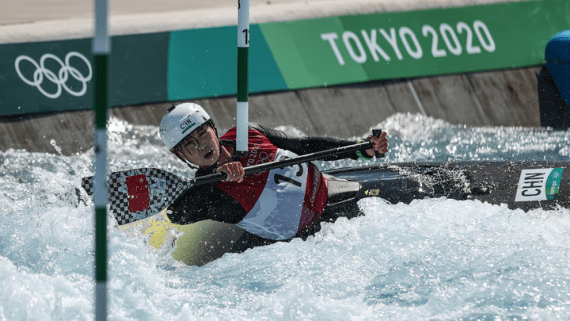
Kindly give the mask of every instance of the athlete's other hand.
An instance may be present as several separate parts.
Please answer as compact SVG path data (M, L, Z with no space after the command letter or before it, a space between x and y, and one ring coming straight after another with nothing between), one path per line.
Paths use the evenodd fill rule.
M366 152L370 157L374 157L375 155L375 151L380 152L378 153L384 154L388 152L388 141L387 134L384 130L379 137L373 136L373 135L366 138L366 140L371 141L374 143L373 148L369 149L366 150Z
M227 178L222 181L230 182L234 182L241 183L245 174L244 168L243 167L241 163L236 161L237 162L230 162L223 165L216 170L216 172L224 172L227 174Z

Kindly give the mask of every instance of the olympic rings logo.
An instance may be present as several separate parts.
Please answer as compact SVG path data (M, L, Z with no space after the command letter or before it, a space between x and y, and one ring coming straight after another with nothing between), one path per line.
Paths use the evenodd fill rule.
M263 151L259 153L259 159L257 163L255 164L260 164L270 162L272 159L268 153L264 151ZM273 156L273 155L274 154L270 155Z
M53 99L60 97L63 88L70 94L77 97L83 96L87 90L87 84L92 78L92 68L88 59L78 52L72 51L67 54L65 58L65 63L59 58L53 54L47 53L41 56L39 64L34 60L28 56L22 55L18 56L15 61L15 69L21 79L28 85L37 87L40 92L47 97ZM20 70L20 62L24 60L30 62L35 66L36 70L34 71L32 80L26 78ZM70 66L70 59L73 57L77 57L83 60L88 68L88 75L86 76L82 75L78 69ZM69 75L82 83L82 87L80 91L74 91L66 85ZM50 81L57 85L57 91L53 93L46 92L41 86L45 77ZM61 67L57 74L45 67L45 61L48 59L54 59Z
M256 165L266 163L272 161L275 155L273 154L274 153L270 154L264 151L262 151L258 154L259 155L253 156L257 158L257 162L255 162ZM262 175L264 173L262 172L261 172L253 174L256 176Z

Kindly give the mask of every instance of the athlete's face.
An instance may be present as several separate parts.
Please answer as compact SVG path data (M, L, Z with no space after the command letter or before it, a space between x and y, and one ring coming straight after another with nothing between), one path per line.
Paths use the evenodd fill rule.
M181 157L192 163L202 167L208 167L214 165L218 160L220 156L220 150L219 141L214 128L207 124L203 124L182 140L181 144L176 149L176 153Z

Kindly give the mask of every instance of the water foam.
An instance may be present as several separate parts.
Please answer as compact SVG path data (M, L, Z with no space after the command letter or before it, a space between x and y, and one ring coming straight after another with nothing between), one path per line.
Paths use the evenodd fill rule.
M108 221L109 259L109 320L247 320L251 319L300 320L378 319L389 320L521 320L526 319L557 320L570 318L570 248L570 213L568 209L523 211L472 201L429 199L391 206L374 197L359 202L366 216L324 225L322 231L305 241L299 240L252 249L240 254L229 254L202 267L189 267L173 260L169 252L150 249L146 236L124 232L111 217ZM78 202L75 189L81 177L93 174L92 151L70 157L9 149L0 156L0 320L84 320L93 318L94 210L92 202ZM532 159L568 160L568 132L518 128L473 128L457 126L422 116L401 114L393 116L377 126L389 131L391 149L384 162L421 161L503 159ZM156 127L132 125L114 118L110 122L110 171L141 167L158 167L190 178L193 174L160 145ZM321 169L367 164L363 161L318 162Z

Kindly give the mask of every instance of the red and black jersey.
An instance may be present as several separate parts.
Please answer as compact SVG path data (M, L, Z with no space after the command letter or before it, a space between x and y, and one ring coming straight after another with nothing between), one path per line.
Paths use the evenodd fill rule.
M180 197L169 207L168 216L173 223L186 224L208 219L235 224L252 233L268 239L277 240L290 239L317 222L326 204L327 192L325 180L318 169L312 163L305 163L245 176L243 182L222 182L206 185L196 186ZM322 138L290 137L282 132L257 126L249 128L248 149L248 156L239 160L244 167L255 165L311 152L352 144L355 142L331 138ZM236 135L234 127L220 138L221 142L228 145L235 144ZM197 176L211 173L211 170L198 170ZM352 158L357 158L356 154L348 156ZM338 159L337 157L332 157L325 160Z

